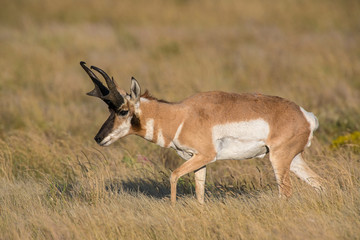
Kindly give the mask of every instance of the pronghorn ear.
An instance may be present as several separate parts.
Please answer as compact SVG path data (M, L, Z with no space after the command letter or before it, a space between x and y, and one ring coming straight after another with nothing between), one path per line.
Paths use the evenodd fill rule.
M132 76L131 83L131 99L135 101L136 102L140 99L141 91L140 86L136 79L133 77Z

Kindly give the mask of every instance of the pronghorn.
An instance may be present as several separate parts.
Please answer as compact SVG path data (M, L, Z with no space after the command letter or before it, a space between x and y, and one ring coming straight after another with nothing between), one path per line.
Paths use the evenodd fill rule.
M309 146L314 132L318 127L318 121L314 114L306 111L294 103L280 97L257 94L245 94L227 93L218 91L198 93L178 103L171 103L151 97L147 92L141 96L140 85L132 76L130 95L123 90L118 88L114 81L102 70L94 66L90 67L102 75L106 81L108 87L104 86L94 73L87 67L85 62L80 62L82 67L90 77L96 87L87 95L101 98L108 106L110 115L94 138L99 145L106 146L127 135L135 134L162 147L175 149L180 157L186 160L182 165L172 172L170 179L171 189L171 203L176 203L176 187L179 177L191 172L195 171L195 187L197 199L200 203L204 203L204 192L206 173L206 165L217 160L228 159L236 159L263 158L268 152L278 186L280 196L290 197L291 193L290 170L303 180L316 189L321 190L321 178L309 168L303 159L304 147Z

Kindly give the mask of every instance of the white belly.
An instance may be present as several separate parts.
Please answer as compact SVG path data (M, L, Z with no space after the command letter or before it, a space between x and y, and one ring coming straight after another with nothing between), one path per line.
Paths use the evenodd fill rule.
M231 138L224 138L217 140L215 145L217 153L216 158L217 160L228 159L235 159L239 160L257 157L263 157L267 154L267 149L264 141L245 141L230 137Z
M264 157L268 150L265 142L268 136L269 132L269 126L267 122L262 119L257 119L249 121L230 123L221 125L217 125L213 127L212 138L215 149L217 154L216 156L216 160L227 159L238 159L238 160L251 158L258 157Z

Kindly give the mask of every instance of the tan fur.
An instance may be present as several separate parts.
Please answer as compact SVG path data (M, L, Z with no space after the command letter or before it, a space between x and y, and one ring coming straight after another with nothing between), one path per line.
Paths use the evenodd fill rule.
M158 100L146 92L137 103L131 99L126 101L121 108L130 110L129 117L138 117L141 126L137 128L132 127L127 135L134 134L145 138L147 130L146 123L149 119L153 119L153 133L151 141L155 143L160 142L166 147L174 146L175 136L178 130L178 141L184 147L190 149L189 159L172 173L170 180L171 186L171 200L174 204L176 200L176 185L179 178L185 174L195 171L196 192L199 202L204 203L204 190L206 171L206 165L214 160L216 156L216 151L212 142L212 129L214 125L236 122L243 122L258 119L262 119L268 123L270 130L266 143L270 153L270 160L273 166L279 189L280 194L287 197L291 196L291 184L289 176L290 165L295 156L304 150L311 132L310 125L300 110L299 106L283 98L258 94L239 94L214 91L214 92L199 93L178 103L168 103L162 100ZM124 119L118 117L114 125L118 126ZM310 171L307 166L301 171ZM164 139L157 139L161 135ZM311 174L317 178L316 174Z

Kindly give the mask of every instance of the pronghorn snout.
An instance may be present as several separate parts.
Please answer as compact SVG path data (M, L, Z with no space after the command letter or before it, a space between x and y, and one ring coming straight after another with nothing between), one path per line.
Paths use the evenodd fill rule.
M104 123L94 138L94 139L99 145L103 146L107 144L111 139L111 137L110 136L113 130L114 124L116 117L115 113L113 112L112 111L109 117Z
M105 146L109 141L110 143L111 138L107 137L107 135L105 135L100 132L100 133L97 134L94 138L94 140L101 146Z
M103 138L99 136L95 136L94 139L99 145L103 139Z

